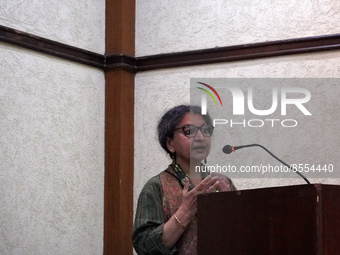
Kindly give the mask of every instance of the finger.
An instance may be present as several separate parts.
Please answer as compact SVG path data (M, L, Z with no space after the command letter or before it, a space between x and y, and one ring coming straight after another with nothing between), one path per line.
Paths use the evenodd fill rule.
M198 194L207 193L208 188L213 185L213 184L217 181L210 178L209 179L205 179L200 183L196 186L196 190Z
M202 192L205 193L209 193L217 191L215 190L219 188L220 182L215 180L214 181L213 183L209 183L203 187L202 188Z
M219 188L221 191L221 189L225 189L225 187L228 191L229 189L229 183L217 176L213 176L212 179L214 179L214 182L209 183L212 185L216 183L218 183L218 187L216 188Z
M207 193L217 192L220 191L220 182L218 181L216 182L207 189Z
M211 193L215 191L215 188L212 186L207 189L207 193Z
M199 185L202 185L203 186L210 183L215 182L215 179L217 178L214 178L210 175L205 178L203 180Z
M202 181L203 185L204 186L205 186L209 188L211 186L219 180L218 178L212 177L213 178L205 179L203 183Z

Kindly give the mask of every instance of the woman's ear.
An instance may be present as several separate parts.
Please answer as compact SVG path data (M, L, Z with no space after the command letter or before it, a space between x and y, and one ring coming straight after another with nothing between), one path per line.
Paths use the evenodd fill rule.
M175 149L173 144L173 140L168 137L167 140L167 147L169 151L173 154L175 153Z

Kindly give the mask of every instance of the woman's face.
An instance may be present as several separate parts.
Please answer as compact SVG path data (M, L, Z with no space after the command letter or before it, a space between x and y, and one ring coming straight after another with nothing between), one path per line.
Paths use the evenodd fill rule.
M181 128L174 131L174 137L168 140L168 147L171 152L175 152L176 156L176 160L179 164L183 163L190 164L190 159L192 163L197 164L207 157L209 153L211 144L211 136L203 136L201 130L198 130L196 136L191 138L186 136L183 131L182 127L189 124L200 128L204 124L206 124L204 118L199 114L194 114L186 113L183 117L179 124L178 124L176 128Z

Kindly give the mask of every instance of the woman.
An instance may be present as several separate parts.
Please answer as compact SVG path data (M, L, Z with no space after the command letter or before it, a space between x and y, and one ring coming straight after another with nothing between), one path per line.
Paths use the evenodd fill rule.
M208 115L201 115L201 107L193 106L180 105L169 110L161 119L158 126L158 135L159 141L164 150L169 154L173 161L167 168L158 175L150 179L145 185L139 197L134 225L133 240L134 247L138 254L197 254L197 195L220 191L229 191L235 189L230 180L222 175L212 175L206 176L199 172L194 171L196 166L200 166L209 154L213 129L211 120Z

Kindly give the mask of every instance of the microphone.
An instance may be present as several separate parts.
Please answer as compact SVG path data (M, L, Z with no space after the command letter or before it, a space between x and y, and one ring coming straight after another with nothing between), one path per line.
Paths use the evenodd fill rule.
M251 145L234 146L228 145L224 146L222 150L225 154L229 154L232 152L236 151L236 150L248 147L256 147L254 146L260 147L270 154L273 157L287 167L291 169L302 178L308 183L306 184L310 184L309 180L302 174L299 172L298 172L296 168L293 168L284 162L268 150L268 149L261 145L257 144L249 144Z
M253 144L250 145L236 146L227 145L222 148L224 149L222 149L225 154L229 154L234 151L245 147L260 146L261 148L261 145Z

